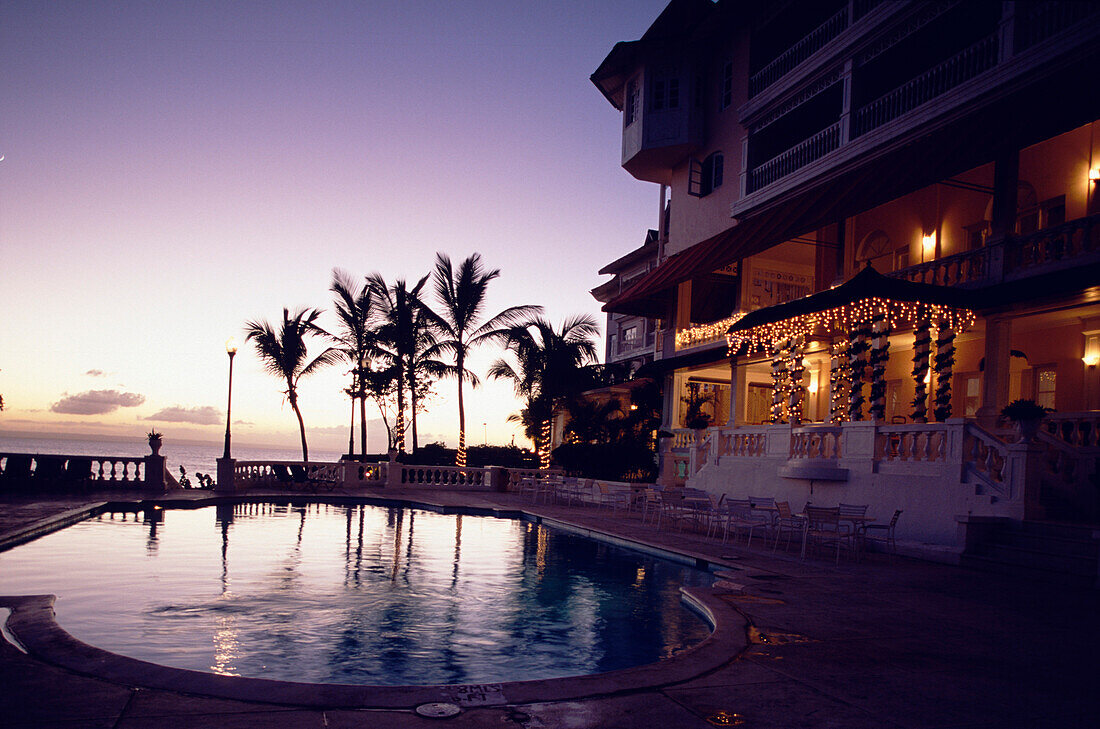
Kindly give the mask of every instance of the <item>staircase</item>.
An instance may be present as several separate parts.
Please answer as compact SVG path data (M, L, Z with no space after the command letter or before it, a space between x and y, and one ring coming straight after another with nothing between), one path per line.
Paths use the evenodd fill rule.
M1100 554L1100 526L1032 521L1007 521L990 528L987 538L962 555L961 562L963 566L1041 581L1085 587L1100 587L1098 580L1098 558Z

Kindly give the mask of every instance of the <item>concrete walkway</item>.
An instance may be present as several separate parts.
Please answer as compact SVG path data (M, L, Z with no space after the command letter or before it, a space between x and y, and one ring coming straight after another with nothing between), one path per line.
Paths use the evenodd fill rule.
M75 673L0 641L0 727L264 727L625 727L708 727L724 720L744 727L945 728L1092 729L1100 725L1100 696L1095 688L1100 666L1100 593L1019 581L953 567L874 555L860 564L822 560L799 561L795 555L774 554L755 541L752 550L692 534L660 532L633 515L581 507L532 505L507 494L389 491L372 494L440 505L523 510L576 525L691 554L730 567L745 590L719 593L719 598L744 619L748 649L730 646L728 660L688 677L677 671L641 690L624 684L583 699L555 699L531 689L515 700L466 706L459 716L445 720L420 718L411 711L422 690L411 690L407 708L366 709L294 704L285 697L243 701L148 688L139 681L104 680L93 668ZM0 544L12 543L26 529L111 499L134 498L134 494L110 494L94 499L0 499Z

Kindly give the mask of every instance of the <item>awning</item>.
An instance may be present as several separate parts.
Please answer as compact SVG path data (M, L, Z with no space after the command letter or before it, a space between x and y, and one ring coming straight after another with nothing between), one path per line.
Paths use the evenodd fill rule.
M935 321L946 320L952 328L964 329L974 322L974 292L960 289L907 281L884 276L868 266L839 286L798 299L751 312L729 327L730 347L737 341L748 346L750 351L768 346L773 342L798 334L807 336L849 330L856 324L867 321L873 313L882 312L895 324L904 322L911 323L925 316Z

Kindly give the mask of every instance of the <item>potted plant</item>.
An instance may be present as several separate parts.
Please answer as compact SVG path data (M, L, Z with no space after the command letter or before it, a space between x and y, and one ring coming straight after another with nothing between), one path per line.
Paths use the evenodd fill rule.
M1001 415L1016 423L1019 436L1019 442L1027 443L1032 441L1038 432L1043 417L1053 410L1041 406L1032 399L1017 399L1002 409Z
M162 444L162 434L152 429L147 435L149 445L153 455L159 455L159 451Z
M702 393L698 383L690 383L687 396L680 398L687 406L684 418L684 424L686 428L696 431L698 443L700 431L708 427L713 419L713 415L703 409L707 405L713 405L714 397L712 393Z

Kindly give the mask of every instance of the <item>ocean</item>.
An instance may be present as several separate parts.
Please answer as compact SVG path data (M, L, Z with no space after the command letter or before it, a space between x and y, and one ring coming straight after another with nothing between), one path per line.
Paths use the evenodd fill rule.
M117 456L136 457L149 454L149 447L144 437L131 440L99 440L92 438L78 439L38 437L13 437L0 433L0 452L60 455ZM179 478L181 466L185 469L188 477L195 483L195 474L199 472L216 476L216 460L222 456L224 443L174 442L166 438L160 452L165 456L168 470L174 477ZM301 461L301 448L258 447L232 443L232 456L238 460ZM342 454L310 447L310 461L328 462L337 461Z

